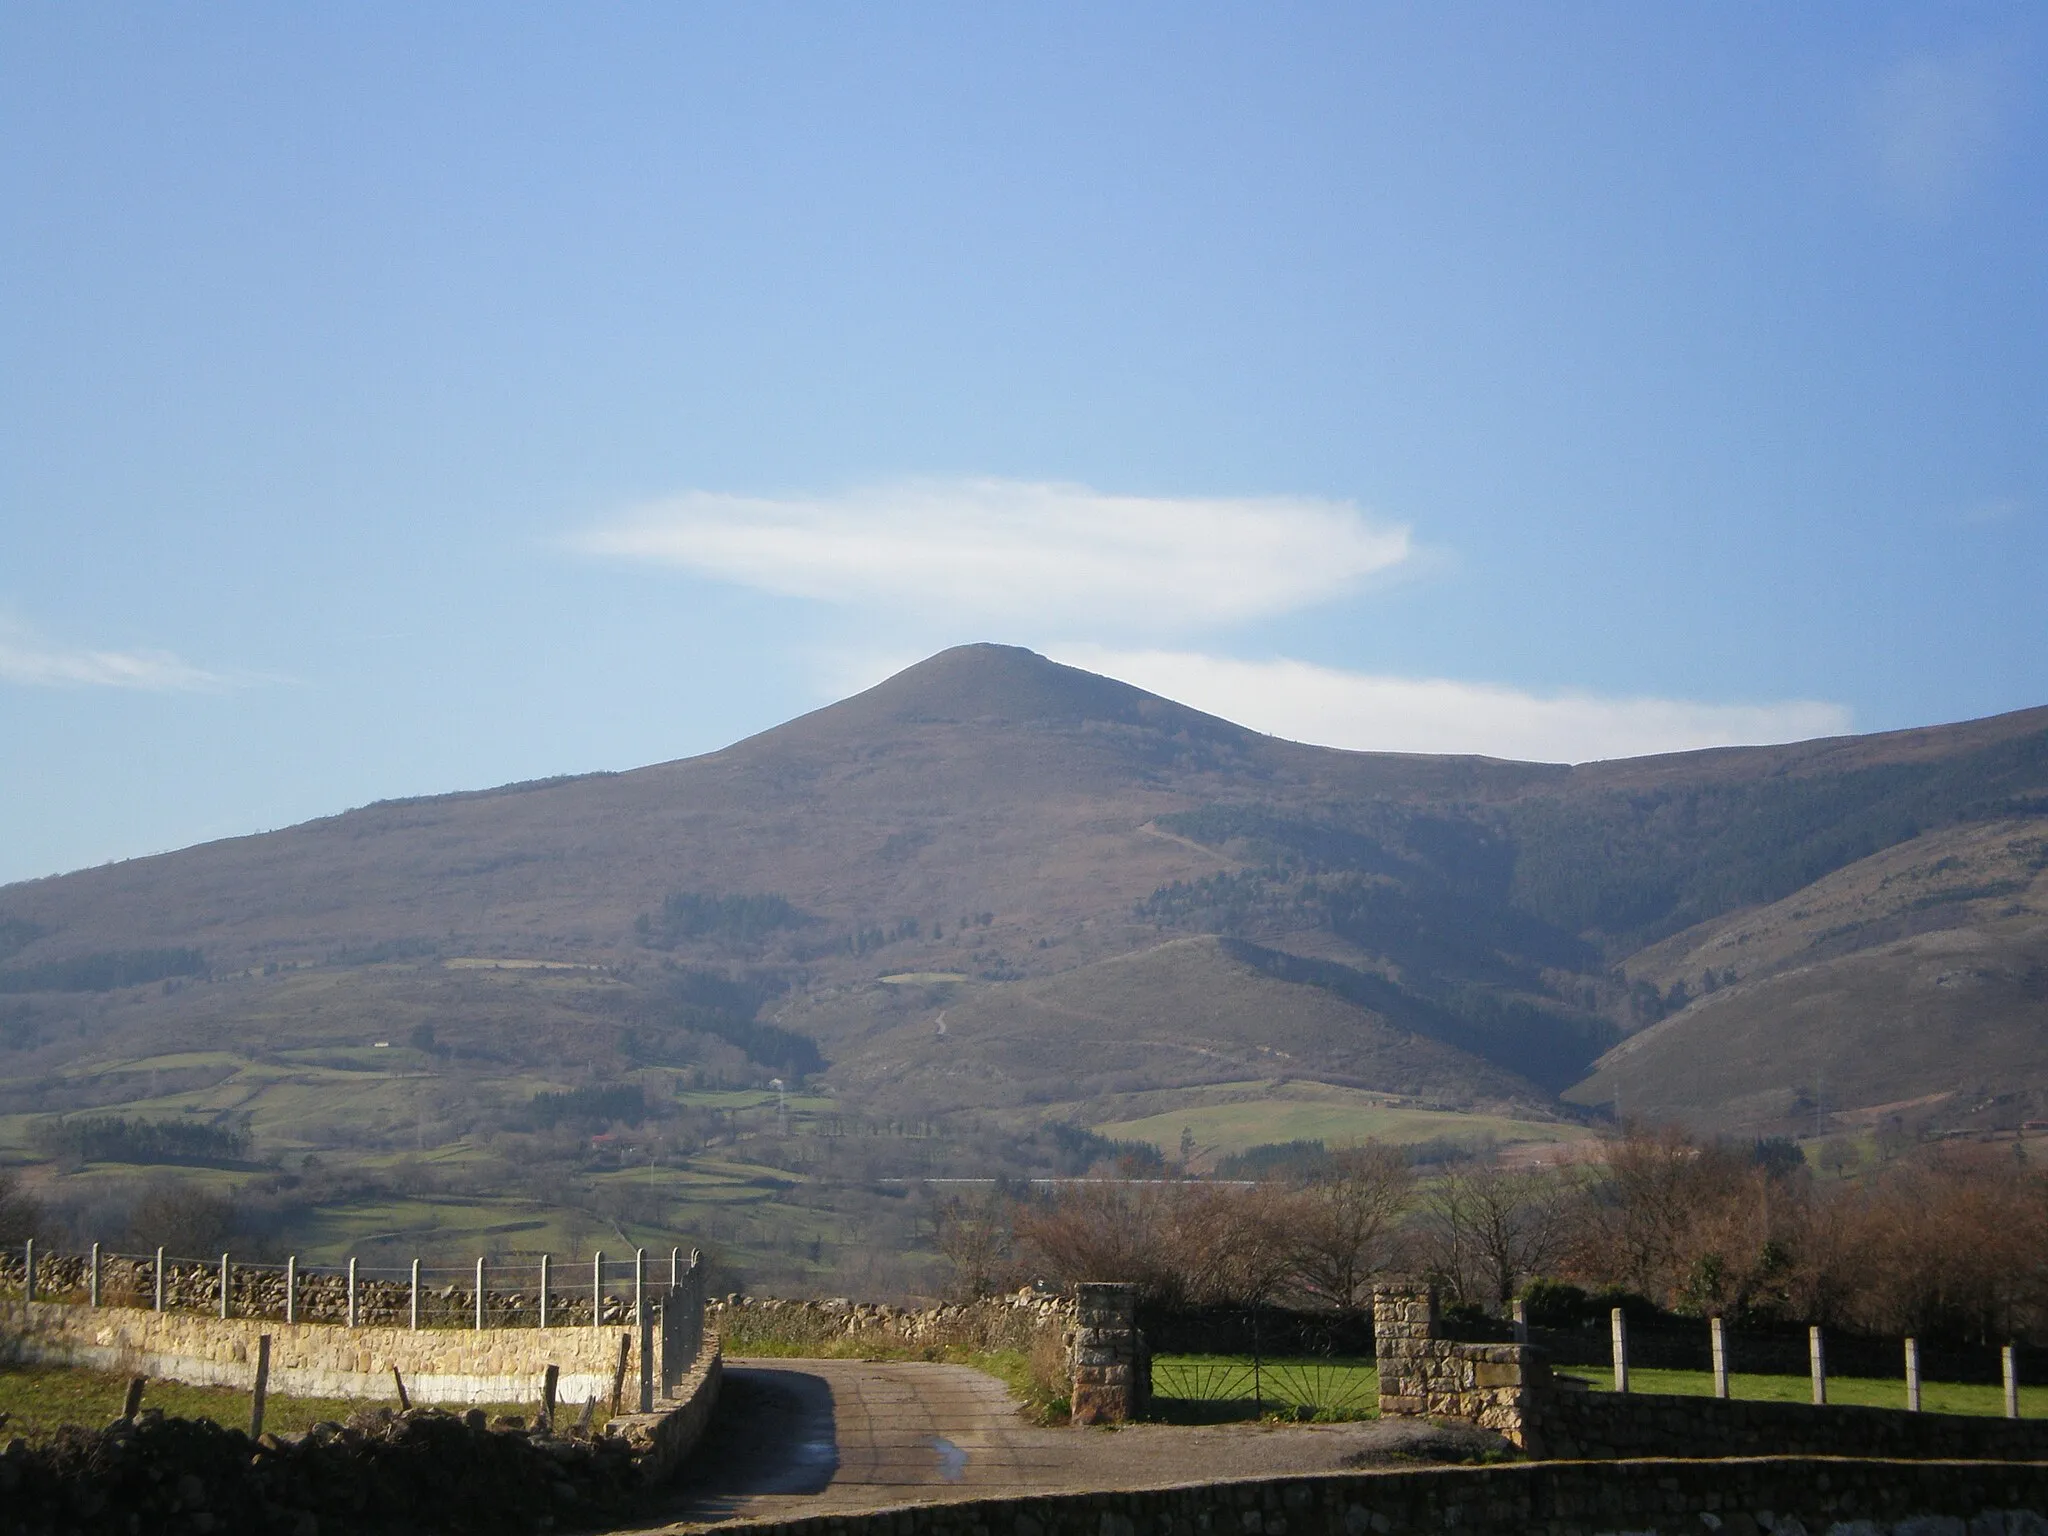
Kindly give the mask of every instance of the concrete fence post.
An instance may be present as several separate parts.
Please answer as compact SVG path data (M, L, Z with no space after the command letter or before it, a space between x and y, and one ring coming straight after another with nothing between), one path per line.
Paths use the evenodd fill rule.
M1628 1352L1626 1318L1623 1309L1617 1307L1612 1310L1611 1317L1613 1390L1618 1393L1628 1393L1629 1389Z
M154 1282L154 1311L161 1313L165 1310L166 1298L166 1280L165 1247L159 1246L156 1250L153 1276Z
M1812 1387L1812 1400L1815 1405L1827 1404L1825 1356L1822 1330L1819 1325L1812 1325L1809 1331L1809 1346Z
M1716 1398L1725 1400L1730 1396L1727 1352L1724 1319L1718 1315L1709 1318L1713 1381L1713 1394Z
M1907 1337L1904 1341L1904 1356L1906 1395L1906 1411L1920 1413L1922 1406L1920 1353L1917 1338Z
M25 1254L24 1303L32 1303L34 1299L36 1274L36 1255L34 1238L26 1240Z
M639 1413L650 1413L653 1409L652 1317L646 1290L646 1250L638 1247L635 1258L635 1320L638 1339L639 1361Z
M297 1255L288 1255L286 1269L285 1321L288 1325L296 1323Z
M359 1325L358 1259L352 1255L348 1261L347 1280L347 1327L354 1328Z
M594 1252L592 1266L593 1327L599 1329L603 1326L602 1312L603 1296L603 1253L601 1249Z
M421 1276L420 1260L416 1257L411 1261L410 1284L409 1328L416 1332L420 1326Z
M474 1331L484 1331L486 1324L485 1259L481 1256L476 1260L475 1273L474 1306Z
M674 1291L680 1283L681 1275L681 1251L678 1246L671 1249L671 1259L669 1285L669 1290Z
M543 1254L540 1261L539 1297L538 1306L538 1328L545 1330L549 1324L549 1295L551 1283L551 1255Z
M1516 1297L1512 1304L1513 1336L1515 1344L1526 1346L1529 1342L1529 1327L1525 1300Z
M272 1340L268 1333L259 1336L258 1353L252 1393L250 1438L259 1438L263 1433Z
M94 1242L91 1251L89 1289L89 1305L95 1309L101 1306L101 1246L99 1242Z
M694 1361L702 1347L706 1293L706 1275L700 1251L694 1248L690 1251L688 1273L690 1282L689 1319L689 1331L686 1343L690 1361Z
M231 1285L232 1268L229 1253L224 1251L221 1255L219 1269L219 1317L224 1320L232 1316Z
M2020 1417L2018 1372L2015 1345L2009 1344L2002 1348L2002 1369L2005 1417L2016 1420Z

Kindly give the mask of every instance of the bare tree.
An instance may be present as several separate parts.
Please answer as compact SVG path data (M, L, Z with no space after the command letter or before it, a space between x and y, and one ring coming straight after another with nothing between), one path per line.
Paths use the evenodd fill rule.
M1423 1204L1423 1253L1429 1269L1462 1301L1503 1311L1525 1280L1551 1270L1566 1250L1573 1188L1560 1175L1512 1170L1492 1161L1452 1168L1427 1190Z
M1253 1303L1270 1299L1288 1278L1293 1262L1289 1194L1272 1186L1245 1189L1197 1182L1170 1184L1147 1181L1103 1181L1074 1185L1017 1209L1013 1224L1020 1245L1045 1277L1064 1283L1091 1280L1119 1280L1137 1284L1147 1299L1171 1304L1216 1302Z
M37 1235L37 1228L44 1214L41 1203L22 1189L18 1177L10 1172L0 1171L0 1244L13 1246Z
M1184 1278L1177 1260L1167 1186L1102 1180L1066 1186L1040 1199L1019 1206L1013 1216L1013 1229L1020 1246L1041 1275L1063 1284L1111 1279L1137 1284L1149 1299L1173 1301L1185 1300Z
M1295 1269L1294 1202L1290 1191L1263 1183L1251 1189L1211 1185L1181 1185L1172 1201L1173 1258L1182 1294L1192 1301L1254 1306L1270 1303Z
M1370 1305L1373 1280L1393 1267L1399 1223L1414 1197L1414 1178L1406 1157L1399 1149L1371 1142L1333 1154L1326 1168L1298 1188L1287 1203L1292 1232L1292 1283L1305 1297L1347 1312Z
M979 1194L943 1197L935 1206L933 1216L937 1246L952 1271L953 1290L965 1301L1003 1289L1012 1267L1011 1202L998 1186Z
M215 1194L195 1182L166 1178L154 1181L142 1192L128 1223L129 1240L142 1248L162 1246L178 1257L205 1257L219 1251L227 1242L237 1223L234 1201L226 1195Z

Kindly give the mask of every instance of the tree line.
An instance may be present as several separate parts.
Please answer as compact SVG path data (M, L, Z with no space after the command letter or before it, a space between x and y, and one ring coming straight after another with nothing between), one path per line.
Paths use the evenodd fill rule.
M1637 1130L1608 1142L1593 1159L1559 1168L1521 1167L1477 1157L1423 1176L1401 1149L1368 1143L1259 1182L1098 1180L1043 1192L1008 1188L940 1203L936 1237L961 1292L997 1290L1033 1277L1059 1282L1112 1278L1135 1282L1150 1303L1172 1305L1275 1305L1348 1313L1368 1308L1374 1283L1393 1276L1431 1280L1454 1309L1504 1317L1516 1297L1587 1295L1592 1309L1624 1304L1686 1316L1721 1315L1741 1326L1814 1323L1861 1332L1965 1341L2048 1340L2048 1176L2001 1148L1936 1149L1859 1181L1817 1178L1787 1143L1739 1145L1701 1141L1674 1130Z

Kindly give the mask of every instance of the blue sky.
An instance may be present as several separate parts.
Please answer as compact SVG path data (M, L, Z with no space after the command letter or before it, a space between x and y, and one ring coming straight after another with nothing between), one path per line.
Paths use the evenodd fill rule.
M716 748L963 639L1020 642L1304 740L1567 759L1928 723L2048 702L2048 13L2037 5L1204 5L0 6L0 881L287 823L372 799L659 760Z

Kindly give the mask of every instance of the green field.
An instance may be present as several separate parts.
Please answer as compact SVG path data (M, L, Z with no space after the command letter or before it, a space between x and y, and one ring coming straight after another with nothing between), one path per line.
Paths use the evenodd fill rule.
M0 1365L0 1438L21 1437L33 1443L44 1441L65 1423L98 1429L120 1416L128 1377L119 1374L52 1366ZM225 1386L194 1386L152 1379L146 1389L142 1406L161 1409L168 1417L211 1420L227 1428L248 1429L251 1404L250 1392ZM379 1404L357 1399L297 1398L268 1394L265 1411L265 1432L294 1433L324 1421L343 1422L353 1413ZM536 1403L483 1405L489 1414L533 1415Z
M2004 1411L2002 1387L1996 1385L1922 1381L1922 1412L2001 1417ZM1829 1376L1827 1386L1830 1404L1903 1409L1906 1405L1904 1379ZM1746 1400L1811 1403L1811 1382L1808 1376L1734 1374L1730 1376L1730 1397ZM1650 1394L1709 1396L1713 1393L1710 1372L1630 1369L1630 1390ZM2025 1418L2048 1417L2048 1386L2021 1386L2020 1413ZM1612 1391L1612 1374L1576 1369L1568 1374L1588 1381L1595 1391Z
M1583 1138L1591 1133L1571 1123L1526 1121L1500 1116L1420 1108L1380 1094L1308 1082L1267 1084L1227 1085L1209 1091L1184 1108L1095 1124L1093 1130L1112 1139L1150 1143L1169 1156L1177 1152L1184 1129L1191 1132L1201 1155L1213 1157L1240 1153L1255 1145L1318 1140L1334 1148L1373 1140L1407 1145L1441 1139L1468 1144L1558 1142Z
M1320 1418L1376 1417L1377 1372L1369 1361L1331 1361L1305 1358L1267 1361L1257 1383L1266 1411ZM1251 1415L1254 1386L1252 1363L1243 1356L1181 1355L1154 1359L1153 1390L1160 1417L1187 1421ZM2001 1386L1927 1381L1922 1384L1922 1410L1931 1413L1997 1417L2005 1412ZM1899 1379L1831 1377L1828 1383L1830 1405L1905 1408L1905 1384ZM1811 1381L1807 1376L1731 1374L1731 1398L1746 1400L1811 1404ZM1631 1369L1631 1390L1652 1395L1711 1396L1712 1378L1709 1372ZM2020 1412L2025 1419L2048 1417L2048 1385L2021 1387ZM1581 1370L1562 1373L1588 1382L1595 1391L1612 1391L1611 1374Z
M1268 1415L1325 1422L1377 1418L1378 1371L1370 1361L1291 1357L1264 1360L1256 1370L1248 1357L1214 1355L1156 1356L1153 1362L1153 1416L1172 1422L1211 1422Z

